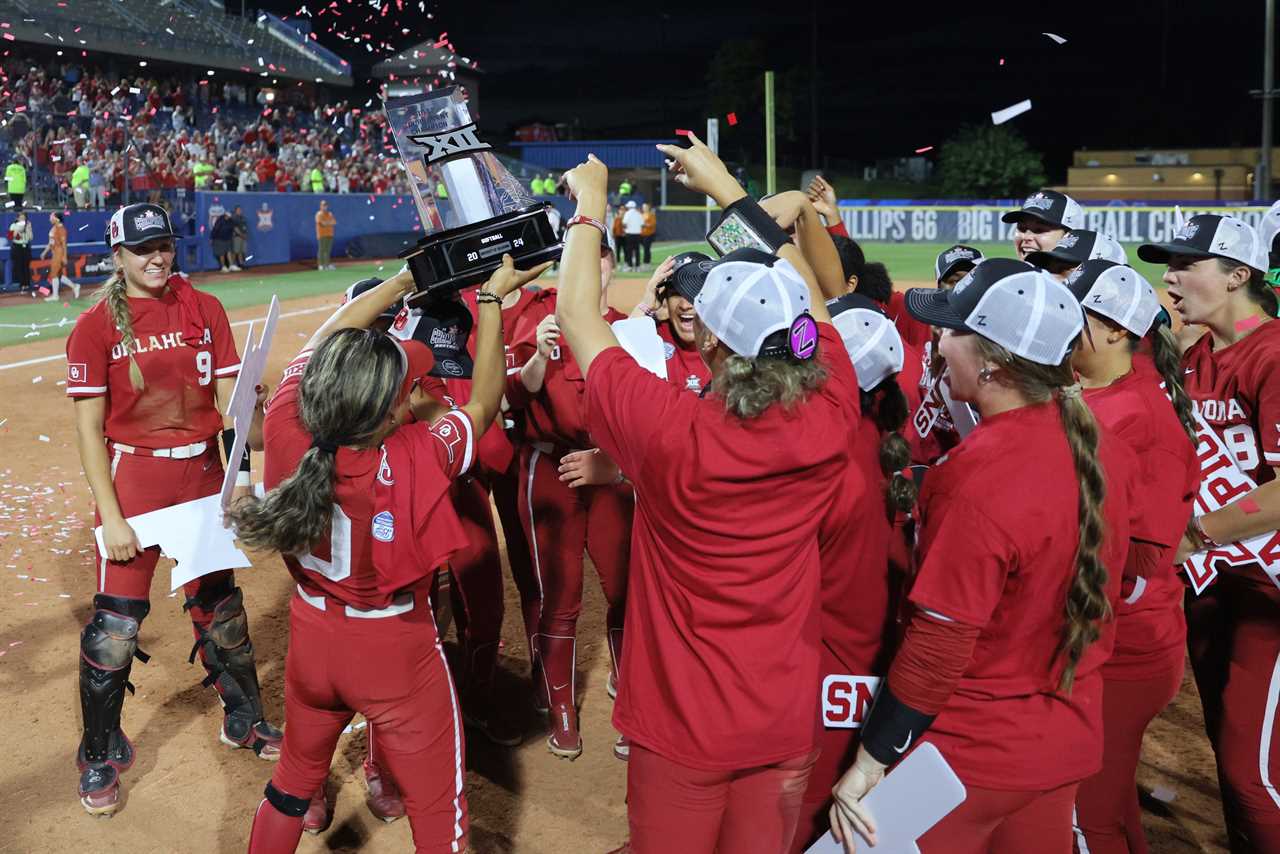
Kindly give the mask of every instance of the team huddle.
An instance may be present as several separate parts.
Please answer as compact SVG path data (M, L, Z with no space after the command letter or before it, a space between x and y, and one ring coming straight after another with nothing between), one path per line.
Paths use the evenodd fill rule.
M1076 201L1045 189L1008 214L1016 258L991 258L960 244L938 255L935 287L895 293L842 227L826 183L753 201L706 146L691 135L691 147L660 146L677 181L714 199L725 215L711 242L721 257L682 252L658 267L629 319L609 304L615 257L605 222L608 169L593 157L564 176L578 211L567 223L556 289L532 284L550 265L522 272L508 256L485 284L425 311L403 305L416 288L409 272L355 284L261 399L248 447L263 452L264 495L251 495L246 451L228 516L245 545L278 551L293 580L282 730L265 719L242 594L231 570L205 575L184 587L198 657L225 708L220 740L277 762L252 822L250 852L287 852L333 819L324 786L338 738L357 712L368 720L367 806L380 819L408 816L418 852L467 851L466 738L519 745L524 715L494 694L505 586L494 512L521 605L535 706L554 757L578 758L577 628L587 553L604 589L616 758L626 763L629 852L802 852L829 829L850 852L883 831L862 799L922 742L933 745L965 786L965 800L917 840L922 852L1147 852L1134 780L1145 728L1179 692L1188 649L1214 751L1232 852L1280 852L1280 751L1274 725L1280 690L1280 585L1268 561L1280 536L1280 326L1269 271L1280 267L1280 202L1256 229L1233 216L1195 215L1168 242L1142 245L1140 258L1161 265L1179 327L1112 237L1088 230ZM176 236L163 209L143 203L116 211L107 236L118 268L66 344L79 447L103 531L93 612L81 635L79 797L90 814L115 813L134 753L121 718L159 549L141 547L126 517L218 492L235 435L224 415L240 362L223 306L172 271ZM619 345L620 322L651 323L665 359L664 379ZM461 654L447 663L436 620L449 597Z

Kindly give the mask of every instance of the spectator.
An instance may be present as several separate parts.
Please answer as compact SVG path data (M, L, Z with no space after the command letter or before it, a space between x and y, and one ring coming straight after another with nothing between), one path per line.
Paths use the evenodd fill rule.
M88 164L82 160L74 169L70 182L75 205L79 210L88 207L90 200L89 184L90 180L90 172Z
M643 251L643 263L646 267L652 264L651 248L656 234L656 213L649 203L642 203L641 212L644 219L644 224L641 234L641 244Z
M210 232L213 253L217 258L220 265L220 272L225 273L239 271L239 267L233 265L231 256L234 227L232 217L224 209L218 216L213 225Z
M33 230L25 211L19 211L9 230L9 238L11 246L10 258L12 274L19 288L19 292L28 291L34 299L36 294L31 285L30 260L31 262L30 245L33 239Z
M312 161L312 167L309 174L310 190L314 193L323 193L325 190L325 180L324 175L320 167L319 161Z
M236 205L231 217L233 227L231 265L232 271L239 271L248 265L245 255L247 246L248 228L247 220L240 205Z
M94 160L90 163L89 184L90 203L94 209L101 210L106 206L106 180L103 173L105 167L101 161Z
M537 196L545 194L544 181L542 175L539 174L534 176L530 183L530 188L533 195Z
M639 211L635 200L626 201L625 211L622 217L624 242L625 269L632 271L638 270L640 265L640 243L645 221L643 214Z
M23 200L26 190L26 170L19 155L15 154L6 169L5 176L7 193L15 210L19 211L23 210Z
M192 169L194 181L194 188L198 190L205 189L212 189L211 184L215 171L213 165L207 161L202 153L196 156L199 158Z
M318 250L318 270L335 270L337 266L330 263L330 254L334 238L336 219L333 213L329 210L327 201L321 199L318 212L315 216L315 225Z
M240 159L237 164L238 174L238 187L241 192L247 192L252 191L256 188L257 182L257 177L249 161L245 159Z
M629 179L624 178L619 187L619 195L621 200L624 200L633 193L633 187Z

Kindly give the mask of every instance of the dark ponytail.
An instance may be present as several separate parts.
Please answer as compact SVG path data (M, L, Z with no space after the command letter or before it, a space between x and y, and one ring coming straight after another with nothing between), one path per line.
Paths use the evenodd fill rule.
M1194 445L1197 441L1196 436L1197 431L1193 405L1182 383L1183 371L1177 344L1169 327L1157 319L1147 337L1151 344L1153 361L1163 380L1166 392L1185 431ZM1136 349L1140 339L1133 337L1131 341L1131 349Z
M1111 616L1111 607L1106 595L1108 572L1098 553L1106 532L1102 510L1106 492L1104 472L1097 458L1098 433L1097 422L1081 398L1080 388L1074 381L1070 353L1059 366L1047 366L1016 356L988 339L977 336L979 353L986 361L1000 366L999 380L1017 389L1031 402L1043 402L1055 395L1078 481L1078 542L1075 558L1075 570L1068 589L1064 612L1065 622L1057 653L1064 663L1058 689L1070 693L1076 669L1087 647L1099 637L1098 623Z
M907 513L914 507L917 496L917 487L914 481L902 473L910 464L910 448L900 432L909 417L909 404L895 378L891 376L884 380L872 390L861 392L861 407L864 414L870 416L882 435L879 457L881 469L886 478L886 511L891 521L897 513Z

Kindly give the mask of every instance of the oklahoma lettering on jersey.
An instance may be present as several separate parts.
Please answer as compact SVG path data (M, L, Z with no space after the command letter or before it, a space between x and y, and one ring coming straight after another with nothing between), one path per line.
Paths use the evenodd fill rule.
M67 395L74 398L106 397L105 434L110 440L149 449L169 448L208 440L222 431L222 418L216 405L216 380L236 376L241 365L225 310L215 296L195 290L204 329L199 342L183 342L183 314L178 299L168 290L159 298L128 298L136 344L127 352L105 302L99 302L78 318L67 343ZM129 351L134 355L144 378L144 389L135 390L129 378Z

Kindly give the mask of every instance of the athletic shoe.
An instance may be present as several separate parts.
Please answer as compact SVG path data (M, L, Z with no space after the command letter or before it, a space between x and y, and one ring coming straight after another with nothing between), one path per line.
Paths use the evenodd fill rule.
M385 775L377 766L366 759L363 763L364 777L367 792L366 805L374 816L387 823L393 822L406 814L404 803L397 787L389 775Z
M81 294L81 284L73 282L71 284L72 290L73 288L74 299L79 299Z
M551 713L551 732L547 739L547 747L552 754L560 758L573 761L583 753L583 743L578 729L577 712L572 705L556 704Z
M330 264L329 266L328 264L328 269L332 271L336 271L338 269L337 268L335 264Z
M43 299L48 302L56 301L59 297L55 294L51 294Z
M325 265L318 265L317 267L317 271L324 271L327 269Z
M312 834L319 834L329 827L332 820L332 813L325 795L323 784L321 791L311 798L308 808L303 817L302 828L304 832Z
M238 741L230 737L226 728L226 722L225 717L220 733L220 741L230 747L252 749L259 758L269 761L278 761L280 757L283 735L280 731L264 720L256 723L248 730L244 738Z
M221 273L226 273L230 272L229 268L225 266L222 266L220 270Z
M613 750L615 757L623 761L629 761L629 752L630 746L629 741L625 735L619 735L614 745Z
M78 792L82 806L90 815L108 817L114 814L120 807L119 771L108 763L95 763L83 769L79 781Z
M241 272L242 268L237 265L233 264L228 268L232 272Z

